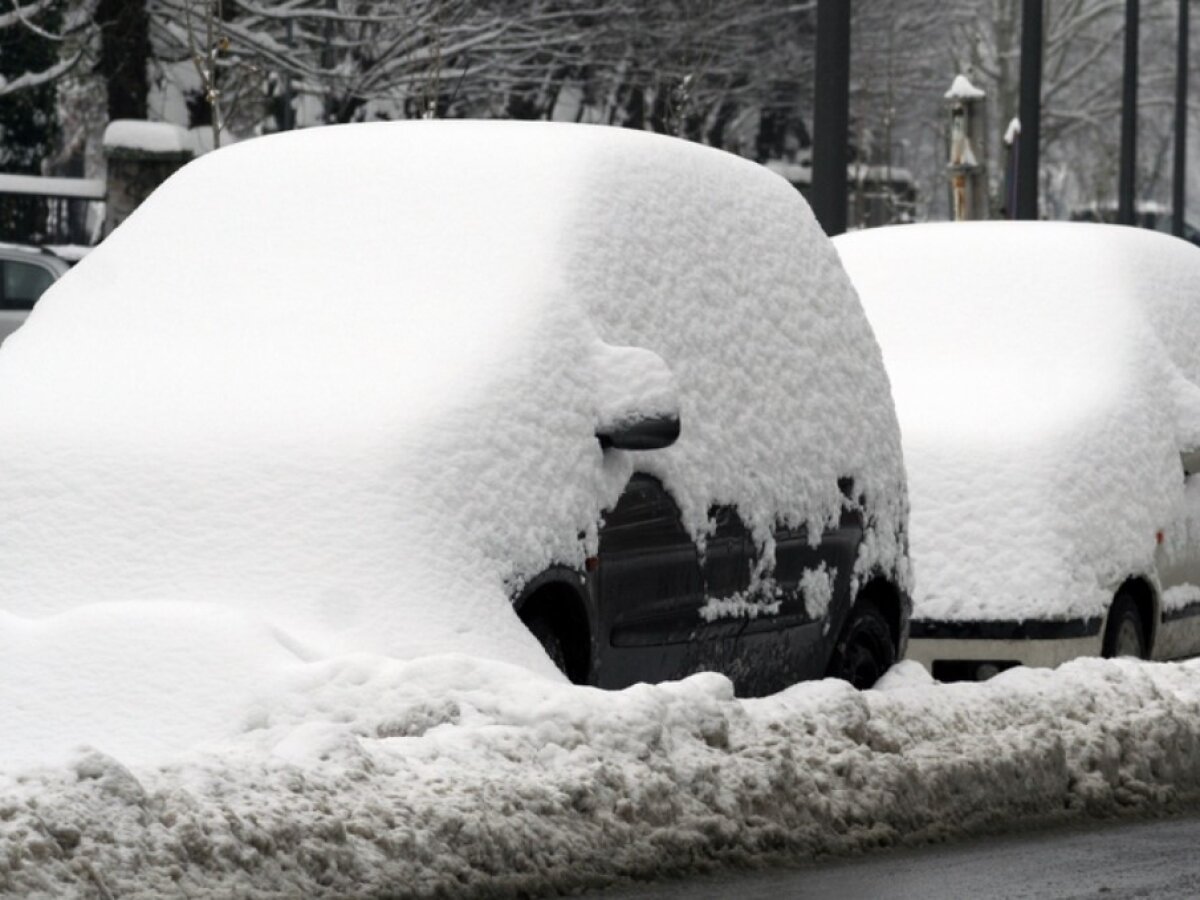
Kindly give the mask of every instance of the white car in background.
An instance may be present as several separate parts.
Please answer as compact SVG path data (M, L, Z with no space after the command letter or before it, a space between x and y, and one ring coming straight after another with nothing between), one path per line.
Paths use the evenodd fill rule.
M912 554L916 587L909 653L942 679L979 678L1016 664L1053 665L1081 654L1130 655L1166 660L1200 653L1200 482L1194 474L1200 438L1200 321L1195 304L1200 287L1200 250L1185 241L1143 230L1091 224L998 222L899 226L848 234L834 240L882 348L894 392L910 485Z
M68 270L71 262L46 249L22 245L0 243L0 341L5 338L23 323L36 302L45 291Z

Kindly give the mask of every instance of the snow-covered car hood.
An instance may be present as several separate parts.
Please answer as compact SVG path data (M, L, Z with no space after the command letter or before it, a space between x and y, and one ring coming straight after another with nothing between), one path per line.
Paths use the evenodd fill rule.
M916 581L914 618L953 619L1059 618L1102 615L1119 580L1132 573L1152 573L1157 540L1175 538L1184 493L1179 451L1200 420L1186 402L1200 368L1200 326L1187 308L1194 286L1200 283L1200 251L1179 240L1129 228L1061 223L962 223L888 228L847 235L834 241L883 348L900 418L912 500L911 540Z

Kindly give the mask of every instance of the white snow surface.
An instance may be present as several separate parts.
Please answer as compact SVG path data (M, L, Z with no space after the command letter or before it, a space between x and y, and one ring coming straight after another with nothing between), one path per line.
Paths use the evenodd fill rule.
M1200 283L1200 251L1185 242L1146 230L1074 223L954 223L863 231L835 241L883 348L900 418L912 498L911 545L917 580L913 617L948 619L1022 619L1103 615L1118 584L1129 574L1154 572L1156 537L1186 534L1190 514L1178 452L1200 434L1200 321L1193 311L1195 285Z
M955 76L951 86L944 94L944 99L980 99L986 97L986 92L974 86L967 76L960 74Z
M0 350L0 599L0 642L21 649L1 664L19 708L0 705L0 761L49 757L80 741L112 746L131 761L185 748L239 724L222 712L239 697L229 682L276 663L368 652L399 658L459 652L559 676L512 611L511 593L552 562L581 567L595 547L601 510L612 505L636 465L664 479L699 539L711 505L731 502L760 537L780 518L818 528L840 513L839 476L850 476L864 493L871 530L857 575L879 570L907 583L901 539L906 503L897 427L879 351L835 252L792 187L758 166L712 149L621 129L512 123L418 122L323 128L247 141L189 163L44 295L25 326ZM600 451L594 430L623 407L638 413L680 410L683 434L672 448L645 454ZM177 714L170 691L86 691L70 706L51 702L90 682L134 685L138 674L179 687L196 720ZM267 634L263 655L221 671L220 624L231 629L231 646ZM163 651L189 632L197 646L177 659ZM225 609L202 628L203 608Z
M194 140L187 129L170 123L128 119L118 119L112 121L106 126L103 137L103 147L130 149L151 153L194 153L196 148Z
M935 684L917 663L900 663L871 691L859 693L840 681L809 682L757 701L735 699L728 679L712 674L614 692L571 686L508 665L459 655L408 661L354 655L282 666L260 689L236 735L158 764L131 764L105 746L83 748L63 762L15 771L0 766L0 895L24 897L496 897L572 891L626 877L659 877L722 864L790 860L951 837L1021 822L1172 808L1200 797L1200 683L1198 665L1080 660L1054 671L1013 669L986 683Z
M1019 118L1014 117L1009 122L1004 132L1003 141L1007 146L1011 146L1021 133L1021 127Z

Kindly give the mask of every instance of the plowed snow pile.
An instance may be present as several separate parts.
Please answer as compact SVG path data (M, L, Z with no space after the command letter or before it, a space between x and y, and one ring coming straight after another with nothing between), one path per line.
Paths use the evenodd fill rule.
M562 684L504 664L451 656L407 662L359 656L279 667L246 709L237 735L182 757L130 767L101 748L81 750L64 764L0 774L0 892L22 896L206 897L501 896L601 884L621 875L646 877L757 857L798 857L957 834L1014 820L1156 807L1195 797L1200 787L1200 697L1198 665L1082 660L1055 671L1014 669L984 684L936 685L913 663L900 664L876 691L859 694L840 682L809 683L759 701L734 699L727 679L714 675L609 693Z

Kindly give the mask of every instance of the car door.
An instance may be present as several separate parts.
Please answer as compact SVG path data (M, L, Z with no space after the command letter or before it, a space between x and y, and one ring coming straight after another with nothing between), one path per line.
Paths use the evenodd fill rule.
M601 684L608 686L679 677L683 645L696 638L703 621L700 612L703 601L703 580L698 550L682 524L678 507L658 479L638 472L631 479L616 505L602 517L595 577L598 588L598 612L607 640L607 652L601 666Z
M776 547L773 573L764 590L771 590L779 605L776 614L759 616L749 621L739 638L738 655L755 661L744 691L756 694L771 693L799 680L823 677L834 645L852 602L850 592L853 569L863 534L862 515L854 503L847 501L837 523L824 529L819 542L814 547L804 526L778 526L774 533ZM853 489L845 485L844 495Z
M748 531L735 506L712 506L708 514L710 526L703 556L703 568L706 608L712 612L704 617L713 620L722 617L714 614L720 611L722 600L732 606L748 599L747 592L750 586L752 563L752 542Z

